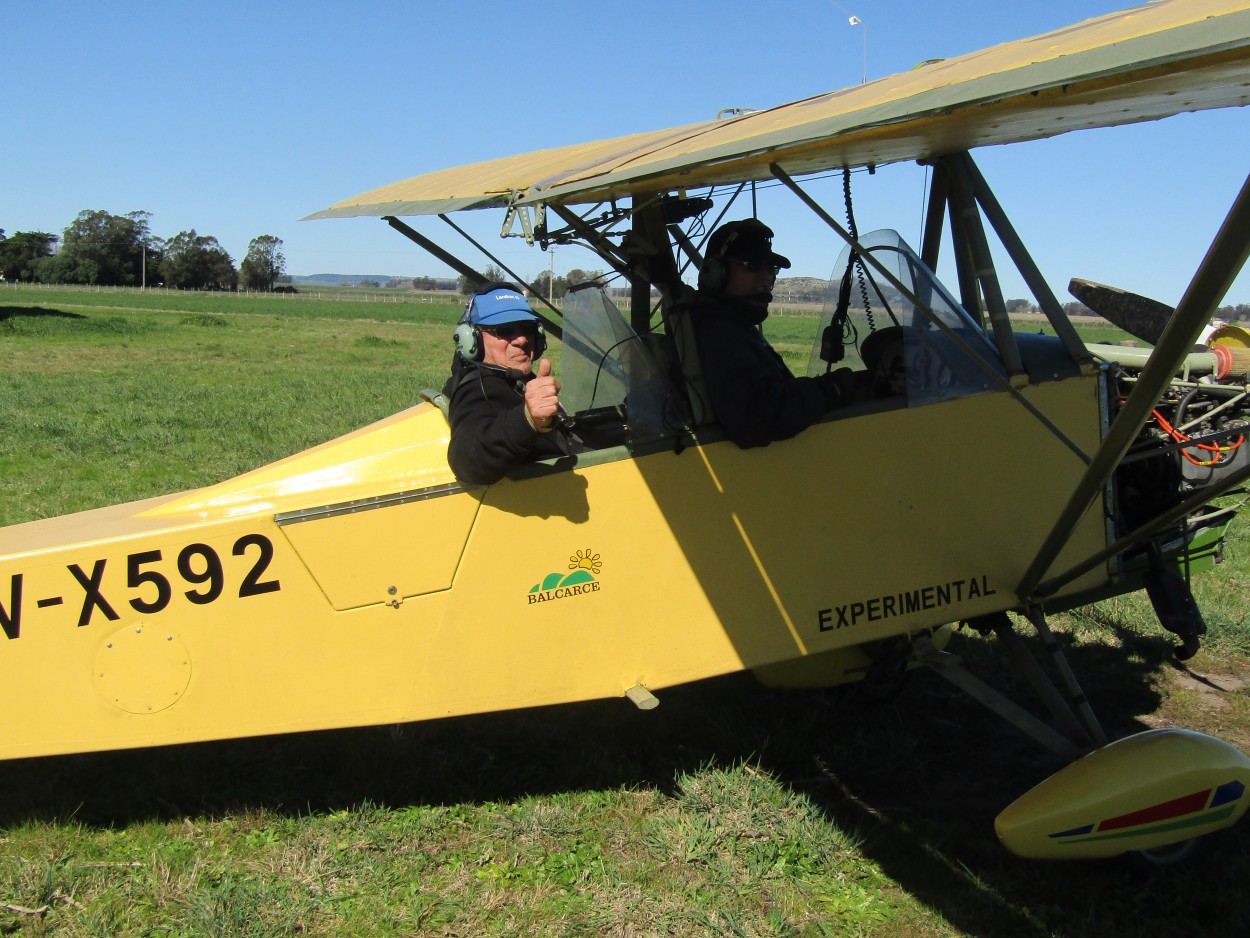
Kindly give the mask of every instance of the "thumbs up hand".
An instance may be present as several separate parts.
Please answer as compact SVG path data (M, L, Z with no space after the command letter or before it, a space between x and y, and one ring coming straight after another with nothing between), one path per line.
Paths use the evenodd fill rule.
M559 407L558 391L560 383L551 375L552 365L549 359L543 358L538 363L537 376L526 383L525 390L525 405L528 421L540 432L547 432L551 428Z

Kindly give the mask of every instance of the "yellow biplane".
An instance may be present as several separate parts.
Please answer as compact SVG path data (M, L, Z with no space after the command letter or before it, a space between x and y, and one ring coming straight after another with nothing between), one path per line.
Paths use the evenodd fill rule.
M389 723L622 696L647 709L668 686L748 669L770 685L825 686L932 666L1069 763L1002 813L997 833L1011 851L1030 857L1073 858L1159 850L1236 822L1250 803L1250 759L1226 742L1184 730L1156 730L1109 742L1053 639L1046 662L1019 655L1022 627L1049 637L1046 613L1144 587L1188 656L1204 630L1184 574L1214 562L1231 511L1210 506L1245 481L1250 335L1231 326L1194 345L1250 251L1250 183L1237 198L1187 291L1160 327L1158 304L1099 285L1075 284L1085 302L1131 324L1153 315L1152 351L1084 345L970 155L976 148L1247 103L1250 98L1250 1L1165 0L796 103L675 128L486 162L402 181L335 204L311 218L377 216L473 280L477 269L399 219L434 214L491 258L449 215L466 210L498 210L504 231L542 247L575 243L591 248L629 288L621 309L599 282L571 292L562 311L542 310L561 347L562 400L590 448L580 455L533 464L488 487L459 484L447 465L448 422L439 395L380 422L214 487L0 529L0 707L21 715L0 740L0 757L10 758ZM704 238L743 194L766 182L785 187L846 242L810 367L854 366L872 393L790 440L743 451L719 433L684 312ZM917 251L895 232L845 229L804 188L810 177L914 160L933 178ZM1047 706L1044 720L978 679L943 649L951 622L998 636ZM991 234L1017 267L1055 335L1013 332L995 271ZM876 381L864 351L872 334L892 341L901 380ZM907 458L863 459L882 440L910 440ZM956 292L934 276L947 229ZM848 532L874 532L884 548L866 551Z

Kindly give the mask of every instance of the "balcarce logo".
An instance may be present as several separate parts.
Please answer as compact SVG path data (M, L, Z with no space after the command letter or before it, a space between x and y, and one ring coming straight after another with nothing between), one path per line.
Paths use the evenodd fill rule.
M528 603L533 604L554 600L590 595L600 590L600 583L597 578L602 568L600 555L589 549L576 551L569 559L568 573L558 572L549 573L529 590Z

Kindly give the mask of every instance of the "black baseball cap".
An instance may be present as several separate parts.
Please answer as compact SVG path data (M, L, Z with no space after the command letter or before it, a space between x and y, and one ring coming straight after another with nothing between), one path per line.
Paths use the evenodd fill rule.
M708 242L708 256L736 258L749 261L765 261L780 269L788 269L792 266L789 259L772 251L773 231L757 219L749 218L725 223L712 234Z

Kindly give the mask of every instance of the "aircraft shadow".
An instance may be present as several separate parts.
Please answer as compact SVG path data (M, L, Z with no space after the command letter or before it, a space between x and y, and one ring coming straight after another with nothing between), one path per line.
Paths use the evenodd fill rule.
M83 319L88 318L80 314L61 310L35 307L0 305L0 321L21 317L40 318L60 318Z
M334 731L143 750L21 760L0 764L0 825L59 818L102 827L194 816L214 817L261 808L295 816L339 810L366 802L382 807L505 801L523 796L626 786L676 794L684 774L749 763L810 800L838 827L860 840L858 851L903 889L931 907L963 935L1003 935L1221 933L1202 928L1202 922L1227 922L1250 864L1250 850L1234 829L1208 838L1201 853L1169 871L1166 891L1124 861L1045 864L1013 858L993 837L993 818L1005 805L1058 767L1040 747L930 672L913 672L902 693L882 700L858 686L825 691L769 691L745 673L662 691L660 708L642 713L619 700L442 720L393 728ZM1109 735L1142 730L1161 703L1155 685L1169 666L1171 637L1135 633L1109 624L1132 652L1099 645L1069 649L1069 657ZM1001 687L993 660L980 667L986 642L956 642L977 671ZM1026 691L1015 698L1031 705Z

